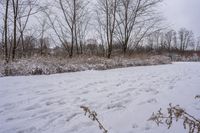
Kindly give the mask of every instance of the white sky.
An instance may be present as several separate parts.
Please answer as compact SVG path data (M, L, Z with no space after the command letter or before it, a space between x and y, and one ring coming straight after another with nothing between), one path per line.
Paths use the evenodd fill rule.
M182 27L184 27L190 30L193 30L196 36L200 36L200 0L164 0L164 1L161 7L161 10L166 18L168 23L172 26L171 27L176 29L176 30Z
M168 24L173 28L176 30L177 30L180 28L184 27L188 29L193 31L195 33L196 37L199 36L200 36L200 0L164 0L160 9L166 19L167 23ZM96 0L92 0L90 1L94 1Z

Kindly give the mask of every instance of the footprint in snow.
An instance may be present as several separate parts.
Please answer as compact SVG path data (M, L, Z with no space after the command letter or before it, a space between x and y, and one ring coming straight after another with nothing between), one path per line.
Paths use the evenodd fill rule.
M159 91L154 89L153 89L149 88L151 89L146 89L145 92L149 93L153 93L155 95L159 93Z
M67 117L66 121L69 122L70 121L78 115L83 114L81 113L75 113L73 114L68 117Z
M9 122L15 120L15 118L14 118L10 117L12 118L8 118L7 117L6 122Z
M169 89L172 90L174 89L174 86L170 86Z
M34 110L42 107L40 106L42 105L37 104L33 104L35 105L32 105L24 109L26 111Z
M88 91L85 91L81 92L81 94L88 94L90 92Z
M153 99L150 99L146 101L141 102L137 105L151 104L154 104L158 102L155 98L151 98Z
M29 127L31 128L23 129L16 132L19 133L32 133L35 132L33 133L37 132L37 128L35 127Z
M128 81L123 80L125 81L121 81L121 82L115 85L118 87L119 87L126 83Z
M60 105L65 105L67 103L65 101L61 100L59 100L58 103Z
M23 96L23 94L21 93L19 93L18 96Z
M49 106L53 104L54 102L49 101L45 103L47 104L45 105Z
M127 92L131 92L136 90L136 88L131 88L133 87L129 88L128 88L124 90L119 92L119 94L122 94Z
M154 98L152 99L147 100L147 103L157 103L157 100Z
M94 126L94 123L90 121L91 122L83 122L79 124L77 124L72 127L70 127L72 128L65 132L67 133L71 133L72 132L76 133L80 132L81 128L80 127L84 128L82 127L87 128L91 127L89 126Z
M101 88L103 89L97 90L97 93L102 93L107 91L107 89L105 88Z
M146 129L146 131L151 129L152 127L148 124L146 124L144 128L145 131Z
M108 97L108 98L112 96L113 94L114 93L109 93L109 95L108 93L106 97Z
M2 107L5 109L3 110L9 110L15 108L15 104L11 103L6 103L8 104L4 104Z
M111 100L111 105L110 103L107 107L107 109L111 110L110 109L118 110L125 109L126 108L125 104L126 105L132 101L130 100L125 100L115 103L115 100L114 102L112 101Z
M133 123L132 128L135 128L133 129L140 127L136 124L134 124Z

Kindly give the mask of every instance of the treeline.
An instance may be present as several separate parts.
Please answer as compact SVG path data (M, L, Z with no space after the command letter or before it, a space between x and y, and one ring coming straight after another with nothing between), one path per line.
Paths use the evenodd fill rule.
M162 31L158 31L153 33L148 36L147 35L146 42L147 43L146 47L151 50L162 51L171 52L175 51L179 52L192 51L199 51L200 49L200 38L195 38L193 32L188 30L184 28L182 28L177 31L173 30Z
M162 0L97 0L94 4L86 0L59 0L42 2L38 0L3 0L0 2L1 14L1 38L0 45L1 55L5 60L7 62L11 61L17 58L28 57L35 55L44 55L67 56L71 58L76 55L81 55L85 54L90 55L97 55L104 56L108 58L112 55L125 54L133 52L148 51L165 51L169 52L173 51L200 50L200 38L195 39L193 33L184 28L183 28L178 31L166 29L163 25L163 20L157 9Z

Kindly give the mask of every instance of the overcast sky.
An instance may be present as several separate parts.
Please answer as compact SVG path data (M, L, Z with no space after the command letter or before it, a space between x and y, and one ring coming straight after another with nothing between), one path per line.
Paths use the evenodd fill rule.
M167 23L168 24L173 28L177 30L182 27L184 27L188 29L193 31L195 33L196 37L199 36L200 36L200 0L164 0L161 7L161 11L166 19ZM97 1L95 0L90 0L93 1Z
M167 21L171 26L173 28L177 29L183 27L185 27L190 30L193 30L196 36L200 36L200 0L164 0L164 1L161 7L161 12L162 10L165 17L166 17Z

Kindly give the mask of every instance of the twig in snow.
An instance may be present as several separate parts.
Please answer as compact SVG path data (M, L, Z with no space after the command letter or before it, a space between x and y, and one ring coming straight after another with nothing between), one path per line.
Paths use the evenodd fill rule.
M173 124L173 120L177 121L181 119L183 120L183 125L185 130L187 128L189 129L189 133L200 133L200 120L195 118L195 117L191 115L188 113L178 105L176 106L172 106L172 104L168 105L171 106L167 109L168 111L168 115L165 116L161 111L162 111L161 109L157 112L159 113L153 113L149 120L152 121L153 121L159 126L161 124L165 124L169 127L167 128L171 128L172 124Z
M103 133L108 133L108 129L107 131L104 126L103 127L103 123L102 125L101 123L97 117L97 113L95 111L91 111L89 108L89 107L84 106L80 106L80 108L82 108L85 113L86 116L88 113L88 117L93 121L97 121L97 122L99 125L100 130L103 130Z

